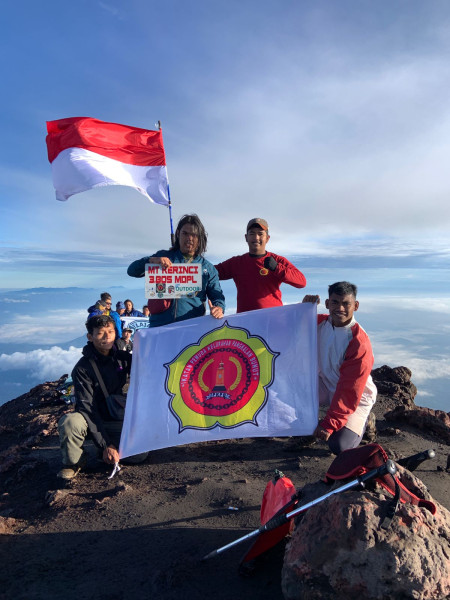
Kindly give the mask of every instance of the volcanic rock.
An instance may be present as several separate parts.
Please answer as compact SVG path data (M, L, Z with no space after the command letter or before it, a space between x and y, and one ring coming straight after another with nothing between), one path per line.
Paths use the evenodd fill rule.
M375 406L379 409L382 406L386 405L386 409L391 408L400 404L409 407L414 407L414 399L417 393L417 388L411 381L412 372L406 367L401 366L392 368L386 365L373 370L371 374L378 391L377 402ZM383 396L385 400L383 403Z
M260 506L264 489L276 469L285 472L306 499L309 486L312 500L330 489L320 481L333 459L324 442L301 440L287 451L290 438L248 438L191 444L152 451L142 465L127 465L110 481L111 467L97 460L97 451L91 442L87 442L88 466L73 481L66 483L56 477L62 462L56 425L60 417L72 408L60 394L65 378L41 385L0 407L0 530L3 553L0 574L0 600L59 600L144 598L196 600L213 594L216 600L235 598L283 600L280 577L284 552L283 543L262 557L262 566L253 577L244 579L237 576L237 566L244 550L240 545L206 564L200 560L205 554L260 526ZM436 500L449 508L449 469L446 421L441 421L443 434L419 428L420 424L411 420L386 421L384 414L395 409L420 410L414 403L415 390L408 369L384 367L373 374L380 392L373 411L376 417L377 440L394 460L433 448L437 458L422 464L417 471ZM315 529L316 542L324 535L329 542L324 551L331 557L350 553L345 543L354 551L349 563L364 563L367 544L367 561L373 560L375 541L380 557L380 586L386 573L394 573L404 564L396 579L405 581L416 567L417 558L408 545L409 559L403 557L401 548L390 546L390 538L379 542L381 534L373 532L374 542L360 541L360 527L354 530L349 526L342 550L328 530ZM419 523L424 531L430 518L435 525L435 534L440 536L441 550L430 536L430 556L423 558L432 578L445 557L448 562L448 526L439 523L443 513L439 505L436 518L426 514L416 518L416 508L402 508L402 523ZM332 582L340 585L339 572L333 581L325 560L325 571L316 570L302 585L293 569L282 576L293 593L303 585L304 597L327 598ZM342 586L362 600L366 599L364 581L353 588L342 577ZM374 503L356 492L354 514ZM395 580L385 599L403 597ZM319 566L323 547L309 555ZM404 588L417 598L419 584ZM345 512L335 512L332 522L344 519ZM404 524L397 533L402 540L407 528ZM317 514L328 513L324 503ZM424 594L436 593L422 585ZM446 571L441 571L444 591ZM385 502L381 496L377 499L384 508ZM426 498L425 489L416 493ZM380 506L371 509L376 516Z
M282 588L285 600L379 600L392 599L443 600L450 596L450 512L437 502L437 513L433 516L428 510L409 504L401 504L388 529L381 529L380 524L384 517L388 500L381 491L368 492L348 491L336 494L309 509L297 524L287 547L282 573ZM409 483L415 483L415 491L430 497L424 485L409 473ZM316 499L322 495L324 483L316 484ZM313 488L309 486L308 495L312 494Z
M415 407L411 408L403 406L399 406L391 411L388 411L384 416L387 421L393 421L399 423L407 423L427 432L429 434L433 434L445 442L450 444L450 414L443 411L422 407Z

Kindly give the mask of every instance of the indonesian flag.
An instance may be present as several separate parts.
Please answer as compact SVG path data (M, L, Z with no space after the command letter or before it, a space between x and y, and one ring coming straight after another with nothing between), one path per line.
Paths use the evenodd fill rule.
M317 306L308 302L229 315L218 321L208 315L163 326L135 331L132 369L119 452L122 458L150 450L198 442L236 438L311 435L318 423L317 327Z
M167 206L169 202L169 188L162 132L141 129L114 123L110 123L87 117L74 117L47 122L48 134L46 138L49 160L51 164L54 185L57 199L63 201L75 194L97 187L112 185L120 185L132 187L155 203Z

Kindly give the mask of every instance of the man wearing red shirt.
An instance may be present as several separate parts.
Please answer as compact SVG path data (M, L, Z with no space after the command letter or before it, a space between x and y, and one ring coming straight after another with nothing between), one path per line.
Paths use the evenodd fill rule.
M282 305L281 293L280 288L281 283L286 283L297 288L303 288L306 284L306 280L303 274L291 263L284 257L266 251L266 245L270 238L267 221L261 218L254 218L249 221L245 238L249 248L249 252L239 256L235 256L215 266L218 272L220 280L234 279L237 290L237 313Z

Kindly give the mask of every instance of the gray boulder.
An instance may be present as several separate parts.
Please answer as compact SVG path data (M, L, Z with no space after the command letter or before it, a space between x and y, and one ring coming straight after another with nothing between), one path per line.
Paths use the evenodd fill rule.
M381 487L377 486L374 491L349 491L337 494L309 509L297 524L287 546L282 573L282 589L285 600L363 600L388 600L393 599L442 600L450 597L450 512L435 501L438 510L434 516L427 510L408 504L401 504L389 528L385 530L380 527L390 496L385 496ZM431 498L422 482L409 473L407 487L414 490L419 497ZM307 500L321 496L324 492L324 483L307 486L306 495Z

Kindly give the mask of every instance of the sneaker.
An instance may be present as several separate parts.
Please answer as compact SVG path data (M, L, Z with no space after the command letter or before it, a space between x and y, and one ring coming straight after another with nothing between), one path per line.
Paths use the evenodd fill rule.
M58 472L57 477L67 481L75 478L82 469L86 467L87 463L87 456L84 451L79 460L76 464L63 466L63 468Z
M376 419L374 412L370 412L370 413L367 420L365 432L363 437L370 442L375 442L377 438Z

